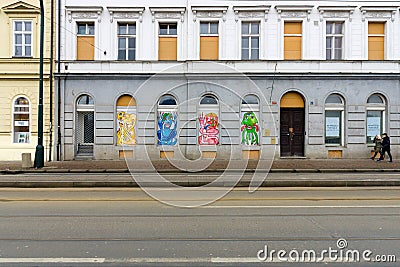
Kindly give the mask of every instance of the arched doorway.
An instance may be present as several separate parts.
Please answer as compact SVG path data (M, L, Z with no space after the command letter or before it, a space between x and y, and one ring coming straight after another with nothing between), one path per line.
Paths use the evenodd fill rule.
M281 98L280 105L280 155L284 157L287 156L304 156L304 149L305 109L305 105L303 97L299 93L293 92L288 92Z
M93 156L94 136L94 102L92 97L86 94L80 96L77 101L76 110L76 127L75 131L76 131L75 135L76 141L76 156L86 156L91 157Z

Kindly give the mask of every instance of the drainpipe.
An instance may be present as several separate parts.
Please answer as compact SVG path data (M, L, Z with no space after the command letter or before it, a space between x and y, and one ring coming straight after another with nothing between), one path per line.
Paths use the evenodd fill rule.
M54 41L54 0L51 0L51 25L50 32L51 30L50 43L50 91L49 95L50 103L50 109L49 113L50 117L49 141L49 152L48 161L51 162L52 160L52 156L53 136L53 57L54 49L53 45Z
M60 76L59 76L57 80L57 91L58 89L57 96L57 148L57 161L60 161L61 151L61 127L60 123L61 119L61 89L61 83ZM57 52L57 71L59 75L60 75L61 71L61 63L60 65L61 53L61 0L58 0L58 16L57 23L58 21Z

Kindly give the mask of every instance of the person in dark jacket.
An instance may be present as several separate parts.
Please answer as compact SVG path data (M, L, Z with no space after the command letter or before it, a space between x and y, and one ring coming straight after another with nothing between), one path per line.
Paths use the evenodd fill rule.
M380 136L381 135L376 135L373 141L374 145L375 143L374 150L374 154L371 158L373 161L379 152L380 155L381 153L382 155L382 150L381 152L382 146L382 140Z
M382 152L380 158L377 160L380 161L384 160L384 156L386 152L389 156L389 162L392 162L392 156L390 150L390 140L389 136L385 133L383 133L382 136Z

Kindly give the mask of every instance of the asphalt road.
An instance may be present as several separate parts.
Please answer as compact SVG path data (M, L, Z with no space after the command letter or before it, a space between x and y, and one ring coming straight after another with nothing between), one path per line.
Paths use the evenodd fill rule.
M315 251L316 259L321 261L313 265L344 266L380 266L397 266L399 263L379 263L375 260L383 258L387 261L400 260L400 187L380 187L342 188L264 188L252 194L245 188L234 190L221 199L211 204L195 208L174 207L155 200L139 189L114 188L64 189L0 189L0 266L198 266L282 266L293 265L283 261L302 260L303 251ZM201 199L200 189L193 188L183 194L176 192L163 201L179 200L188 205ZM353 261L356 249L361 262L338 263L335 255L350 253L348 259ZM222 188L210 188L207 193L220 192ZM158 191L170 191L175 189L162 188ZM306 261L294 266L307 266ZM267 245L268 257L264 253Z

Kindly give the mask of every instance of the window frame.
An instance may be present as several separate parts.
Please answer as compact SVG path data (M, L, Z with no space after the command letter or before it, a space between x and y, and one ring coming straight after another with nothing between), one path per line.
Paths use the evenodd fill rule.
M261 52L261 21L259 20L241 20L240 27L240 60L247 60L245 61L252 60L260 60ZM258 39L258 48L257 46L258 53L258 57L255 59L252 58L252 50L256 50L251 47L251 42L253 36L253 38L257 37ZM243 50L247 48L244 48L243 47L243 38L249 38L248 43L249 47L247 49L248 51L248 58L243 58ZM249 24L250 33L247 34L243 34L243 24ZM251 31L252 27L252 24L258 24L258 33L256 34L252 34Z
M324 107L324 144L327 146L344 146L345 140L345 107L346 103L344 98L341 94L337 93L331 93L325 98ZM340 142L338 143L327 143L326 129L327 115L327 111L334 111L339 112L339 121L340 119L339 126L340 126L339 133L340 137L339 135ZM341 101L341 103L328 103L326 102L328 98L333 95L339 97Z
M118 21L117 24L117 60L122 61L135 61L137 57L137 24L136 22L132 22ZM124 38L125 40L125 50L124 48L125 54L125 59L120 59L119 56L119 51L121 50L119 46L119 42L120 38ZM122 25L127 27L125 34L120 34L119 29L119 28ZM129 41L130 37L134 39L134 48L129 48ZM134 25L135 29L135 34L129 34L129 26L131 26ZM129 59L129 51L134 51L134 57L133 59Z
M305 54L305 38L303 38L305 33L305 24L307 20L303 18L286 18L281 20L281 56L282 60L295 61L304 60ZM290 36L297 37L301 37L301 58L296 60L290 59L285 59L285 37L292 37ZM285 34L285 23L300 23L301 25L301 34Z
M345 56L345 46L344 48L345 42L345 28L346 24L345 21L341 20L327 20L325 24L325 60L344 60ZM335 41L338 37L342 38L341 45L341 58L335 58L335 50L336 48ZM330 59L327 58L327 50L328 52L327 44L327 40L328 38L332 38L331 44ZM334 33L327 34L327 27L328 23L332 23L333 25ZM335 25L337 24L341 24L342 26L342 32L339 34L335 32Z
M369 137L372 137L370 141L368 138L368 112L371 111L380 111L381 113L381 130L379 134L386 132L387 124L386 120L386 116L388 104L387 100L385 96L379 93L373 93L368 96L366 103L367 107L366 108L365 119L366 117L366 137L366 142L369 146L373 144L373 139L375 135ZM378 95L383 102L384 103L368 103L368 99L373 96L374 95Z
M31 102L29 98L25 95L17 95L17 96L13 98L12 105L12 123L11 127L12 133L12 138L11 143L14 144L30 144L31 132L31 110L32 112L31 106ZM28 133L28 142L18 142L18 141L15 137L15 132L16 134L15 127L15 115L17 114L28 114L28 132L22 132L24 133ZM16 113L15 108L17 107L15 103L18 98L25 98L28 102L28 112L20 112ZM26 107L25 105L21 105L21 107Z
M32 58L33 56L33 37L34 37L33 33L34 29L34 25L33 20L29 19L14 19L12 22L12 27L13 57L20 58ZM22 35L21 45L22 51L21 50L22 55L16 55L16 35L18 34ZM25 44L25 37L26 35L30 35L31 39L31 41L30 45ZM22 25L22 30L17 32L16 27L16 23L21 21ZM31 29L32 30L28 31L25 30L25 26L28 21L31 25ZM31 47L30 55L26 55L26 47L29 46Z
M388 41L387 39L388 37L387 36L388 28L387 30L388 24L388 20L386 19L367 19L365 20L366 24L366 35L367 37L365 41L366 56L366 60L373 61L375 61L370 59L369 58L369 53L370 49L369 44L369 37L383 37L384 42L383 47L384 51L383 52L383 59L381 60L386 60L387 56L388 47L387 46ZM375 23L380 24L384 24L384 33L382 34L369 34L369 25L370 23L374 24Z
M158 24L158 37L178 37L178 22L167 22L159 21ZM161 34L161 25L168 25L167 30L167 34ZM170 34L170 25L175 25L176 27L176 34Z

